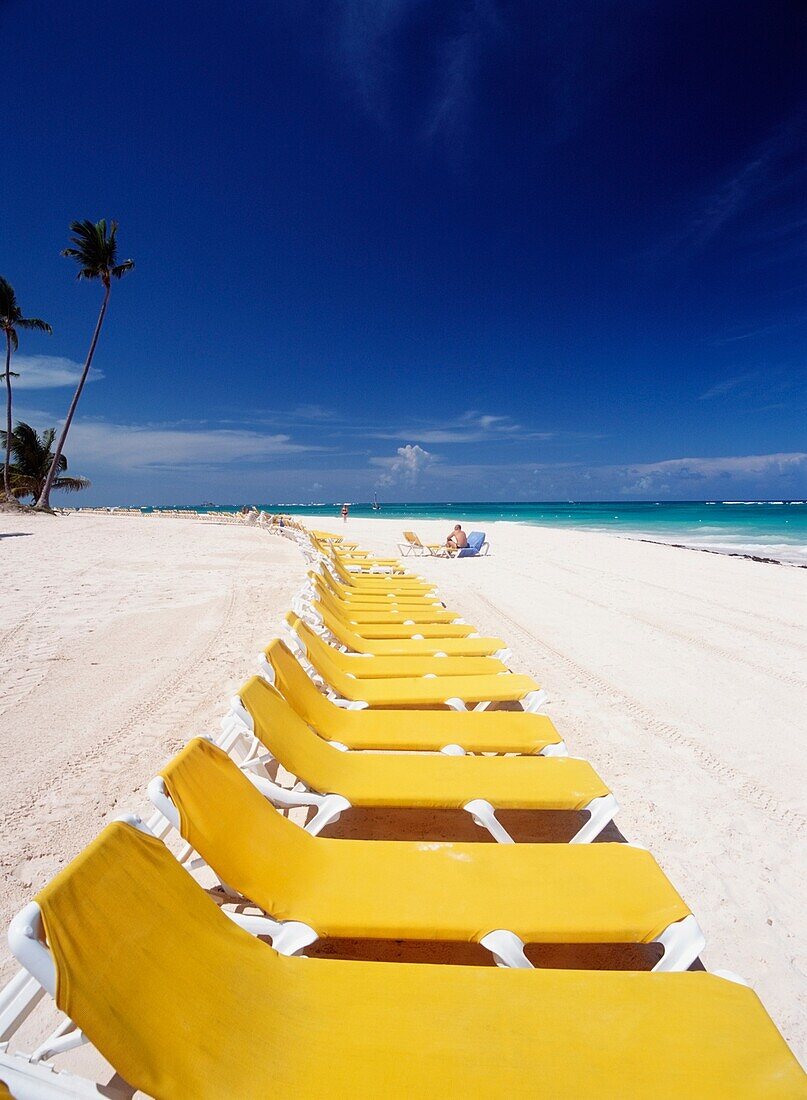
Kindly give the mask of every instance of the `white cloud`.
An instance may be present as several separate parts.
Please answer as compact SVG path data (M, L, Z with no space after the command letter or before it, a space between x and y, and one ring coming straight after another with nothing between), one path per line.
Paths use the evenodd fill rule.
M713 385L704 392L699 395L699 400L709 400L727 395L736 391L744 386L758 377L758 372L750 372L733 378L724 380Z
M419 427L404 426L399 429L391 428L368 433L374 438L387 439L408 439L427 444L464 444L484 442L515 440L547 440L555 437L556 432L540 432L525 428L505 415L481 414L475 411L469 411L454 419L441 424L424 425Z
M743 481L747 483L761 482L807 474L807 453L793 452L762 455L679 458L650 463L603 468L612 470L622 481L620 492L624 494L649 493L669 493L676 489L684 493L688 491L697 494L707 485Z
M84 365L65 357L44 355L32 356L20 354L13 357L12 370L18 373L19 377L13 381L16 390L36 390L77 386ZM101 380L104 376L100 370L92 367L87 378L88 382Z
M104 422L78 421L71 429L68 446L72 465L98 466L120 470L169 469L201 465L212 467L237 461L257 463L278 455L310 451L319 449L293 443L289 436L280 434L270 435L248 430L218 429L187 430L168 426L127 425Z
M418 481L421 473L435 461L435 456L421 447L417 444L407 444L397 449L396 456L388 457L376 457L371 459L372 464L387 467L386 472L380 477L378 482L379 486L389 486L401 482L413 485Z

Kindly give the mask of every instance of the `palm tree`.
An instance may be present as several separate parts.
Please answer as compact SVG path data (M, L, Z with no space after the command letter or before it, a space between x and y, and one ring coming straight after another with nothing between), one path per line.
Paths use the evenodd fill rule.
M49 510L49 498L67 436L90 369L108 305L112 279L120 279L134 267L134 261L130 259L117 263L117 223L113 221L107 231L107 222L102 219L95 224L88 220L70 223L72 246L62 250L62 255L74 259L79 266L78 279L100 279L104 289L103 299L84 367L70 405L56 448L52 465L36 504L36 509Z
M10 435L12 427L12 377L18 377L10 370L12 353L18 349L18 329L35 330L51 333L51 326L38 318L24 318L19 306L14 289L5 278L0 277L0 328L5 333L6 345L5 368L4 376L6 385L6 433L7 443L5 453L3 476L3 485L6 501L14 500L10 484Z
M51 449L56 432L54 428L46 429L41 436L30 425L19 421L10 436L7 432L0 432L0 438L14 458L14 462L10 469L11 492L15 498L31 496L36 500L41 493L52 465L54 456ZM61 455L59 461L59 475L53 480L52 489L77 492L90 486L90 481L82 477L62 476L68 465L66 456Z

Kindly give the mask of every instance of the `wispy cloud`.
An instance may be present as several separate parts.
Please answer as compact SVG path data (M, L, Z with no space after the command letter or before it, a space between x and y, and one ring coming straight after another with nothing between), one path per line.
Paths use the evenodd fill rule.
M759 375L757 371L750 372L731 378L722 380L712 385L699 395L699 400L705 401L729 395L745 388L747 384L757 379Z
M781 192L792 186L802 169L792 167L793 156L804 145L806 132L804 110L800 109L778 126L740 161L736 163L706 195L700 198L695 209L661 250L669 252L679 251L691 254L699 253L723 233L731 224L775 192ZM757 228L756 235L762 233L769 241L778 235L779 223L766 223L763 230ZM788 209L781 224L788 226L785 236L792 233L792 213Z
M556 433L549 431L538 431L526 428L504 415L481 414L475 411L468 411L458 418L441 423L429 423L418 425L408 424L400 427L382 428L366 433L373 438L386 439L405 439L428 444L467 444L474 443L553 439Z
M13 358L12 369L20 375L14 382L15 390L39 390L76 386L83 368L82 364L65 357L43 355L35 356L19 354ZM100 370L92 367L87 378L88 382L101 380L104 376Z
M428 140L440 138L454 142L463 134L475 91L476 78L483 53L500 28L500 17L495 0L453 0L440 11L430 31L424 56L433 58L430 84L423 97L421 133ZM424 0L341 0L337 3L338 21L338 52L340 64L350 80L365 111L384 126L388 125L397 88L408 70L406 34L421 13L430 9Z
M120 424L107 422L79 421L71 429L69 444L72 466L77 468L80 464L124 471L155 469L175 469L188 466L214 467L235 462L259 463L277 456L319 450L317 448L294 443L288 435L278 434L269 435L253 431L214 428L195 430L163 426Z

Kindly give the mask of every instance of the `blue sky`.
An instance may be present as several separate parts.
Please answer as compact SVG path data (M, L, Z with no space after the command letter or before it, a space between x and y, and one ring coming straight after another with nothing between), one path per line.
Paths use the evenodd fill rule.
M806 248L805 10L801 3L446 0L296 0L232 4L6 0L0 7L6 117L15 120L0 156L0 272L14 284L24 309L53 323L53 337L23 334L16 398L20 415L42 428L62 417L95 320L99 288L75 282L69 261L58 257L73 218L118 218L122 255L135 258L137 269L114 289L109 317L67 450L72 469L94 481L86 503L277 502L348 499L431 500L776 498L807 495Z

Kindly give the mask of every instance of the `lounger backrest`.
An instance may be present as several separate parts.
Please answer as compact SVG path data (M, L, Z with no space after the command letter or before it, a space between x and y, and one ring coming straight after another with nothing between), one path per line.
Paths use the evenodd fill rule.
M281 639L275 639L264 652L274 671L276 688L305 723L318 732L326 727L330 711L334 710L338 712L338 708L318 690L292 653Z
M223 881L271 915L284 919L288 908L288 884L290 874L304 874L308 850L316 843L310 834L277 811L249 780L226 752L204 739L194 738L159 772L179 813L182 836Z
M285 618L304 646L308 657L319 673L334 687L338 689L343 682L346 674L334 658L332 649L324 641L311 631L305 623L293 613L289 613Z
M485 541L485 532L473 531L468 534L468 546L460 550L458 557L476 556L480 551Z
M352 649L360 651L363 647L361 639L345 622L341 620L319 601L314 601L313 606L325 626L341 644L348 645Z
M329 793L339 787L339 780L343 773L347 755L334 748L312 731L289 704L262 677L253 677L239 690L239 697L253 719L255 735L279 762L319 793Z
M256 1066L243 1063L247 1046L239 1032L245 1022L243 1005L252 1005L264 1036L282 1035L282 1006L272 1020L273 1003L284 995L277 956L263 943L234 925L158 839L123 823L114 821L36 897L58 974L56 1003L131 1086L150 1096L208 1098L248 1094ZM265 1057L259 1073L264 1079L268 1067ZM252 1081L253 1093L257 1093L260 1079Z
M330 589L323 584L321 580L318 579L314 581L317 594L322 601L333 611L341 617L344 617L346 613L344 606L333 593Z

